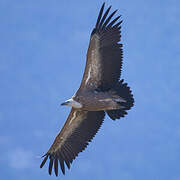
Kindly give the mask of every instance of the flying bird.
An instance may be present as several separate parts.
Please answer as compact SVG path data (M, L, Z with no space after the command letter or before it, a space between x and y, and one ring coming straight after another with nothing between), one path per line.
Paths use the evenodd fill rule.
M62 129L55 139L52 145L48 151L43 157L44 158L40 166L41 169L49 158L49 166L48 170L50 175L52 174L52 168L54 167L55 176L58 176L58 166L60 166L62 173L65 174L65 164L69 170L70 166L79 153L83 151L96 134L103 122L106 113L112 120L119 119L125 116L130 109L134 104L134 99L131 91L124 79L120 80L122 64L122 44L120 43L121 35L121 25L122 21L119 21L120 15L113 19L112 19L117 11L117 9L109 15L109 13L111 6L103 14L105 3L103 3L98 16L96 24L90 36L90 41L87 53L85 70L81 84L76 93L68 100L61 104L62 105L71 106L71 111Z

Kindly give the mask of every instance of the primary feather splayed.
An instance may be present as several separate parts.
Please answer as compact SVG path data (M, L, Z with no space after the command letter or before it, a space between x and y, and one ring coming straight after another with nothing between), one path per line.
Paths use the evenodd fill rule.
M118 44L121 38L120 32L122 21L118 21L120 17L119 16L112 20L117 10L113 12L108 16L111 6L105 11L104 16L103 14L105 3L101 7L96 24L96 25L91 34L89 48L88 47L86 65L82 81L80 87L73 97L61 104L72 107L71 111L65 124L47 153L43 156L44 158L40 166L41 169L49 157L49 173L51 176L53 165L56 176L58 176L58 168L59 164L63 174L65 174L65 163L69 170L70 169L70 165L80 152L84 150L95 135L102 124L106 113L112 120L119 119L125 115L126 115L128 110L133 106L134 102L133 96L129 87L124 81L120 79L122 63L122 44Z

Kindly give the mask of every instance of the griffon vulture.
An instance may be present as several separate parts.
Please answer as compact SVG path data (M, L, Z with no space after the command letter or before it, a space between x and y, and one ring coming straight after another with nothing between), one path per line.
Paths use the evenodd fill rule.
M49 174L51 175L53 166L56 177L58 174L58 166L60 165L63 174L65 174L65 164L69 168L74 159L78 156L78 154L84 150L96 134L103 122L106 113L112 120L119 119L125 115L126 115L128 110L133 106L134 102L133 96L129 87L124 81L120 79L122 64L122 44L119 42L121 38L121 25L122 21L118 21L121 16L112 19L117 11L117 9L109 15L109 13L111 6L105 11L104 16L103 13L105 2L101 7L95 27L92 32L90 37L90 41L87 53L86 65L82 81L80 87L73 97L61 104L72 107L71 111L62 129L55 139L52 145L46 154L43 156L44 158L40 166L41 169L49 157Z

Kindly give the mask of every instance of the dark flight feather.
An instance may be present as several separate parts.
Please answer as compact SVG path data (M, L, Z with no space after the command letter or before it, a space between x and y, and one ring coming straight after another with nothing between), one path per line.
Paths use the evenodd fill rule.
M100 29L102 25L104 22L104 21L106 18L111 8L111 5L106 11L98 27Z
M59 160L61 169L64 175L65 175L65 172L64 161L61 155L59 158Z
M102 15L104 8L105 4L104 2L100 10L96 24L96 29L98 27L100 20L102 16Z
M103 25L102 29L104 29L114 15L117 11L116 9L106 20Z
M42 162L40 166L40 168L42 168L46 162L48 158L48 155L45 155L45 157Z
M119 16L115 18L107 27L108 28L112 27L112 25L122 16Z
M49 164L49 175L53 174L52 173L53 161L53 160L52 156L49 156L50 161Z
M54 167L55 175L58 176L58 160L59 159L55 158L54 163Z

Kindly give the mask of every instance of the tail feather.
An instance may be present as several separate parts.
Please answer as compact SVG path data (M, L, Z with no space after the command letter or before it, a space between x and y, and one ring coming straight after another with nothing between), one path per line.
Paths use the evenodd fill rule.
M127 110L130 110L131 108L134 104L134 99L132 94L132 90L131 92L130 87L128 87L127 83L122 82L124 81L123 79L117 83L113 89L117 94L118 95L126 101L127 102L119 102L121 106L125 106L124 107L123 109L111 110L107 110L106 112L108 115L112 120L119 119L122 117L123 117L127 114Z

